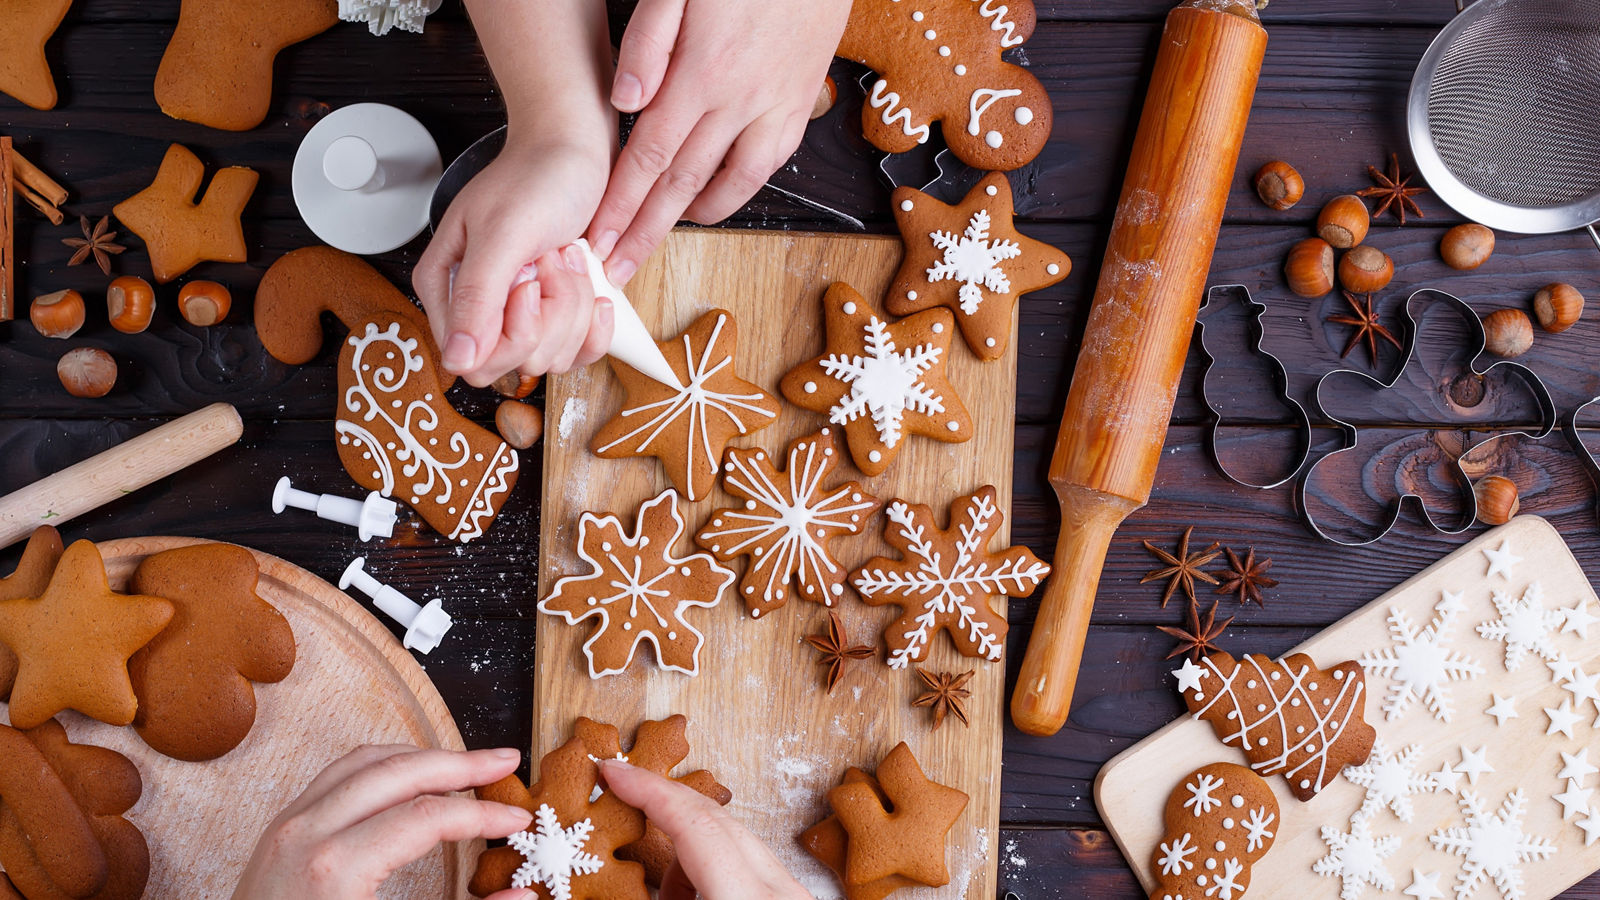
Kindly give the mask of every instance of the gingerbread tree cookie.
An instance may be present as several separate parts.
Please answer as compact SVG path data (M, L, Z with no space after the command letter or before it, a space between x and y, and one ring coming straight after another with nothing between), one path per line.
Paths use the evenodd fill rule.
M29 539L17 568L11 575L0 580L0 602L36 598L44 593L64 549L59 532L52 526L41 526L35 530ZM0 701L8 699L17 673L18 659L4 644L0 642Z
M155 277L160 284L170 282L203 261L243 263L249 256L240 219L257 185L259 174L246 167L230 167L219 170L213 177L204 197L197 204L195 200L205 174L205 165L187 148L174 143L169 148L152 185L114 207L114 216L145 241Z
M843 427L856 466L869 477L880 474L889 466L907 434L918 434L948 443L961 443L974 436L970 416L944 374L952 336L953 317L944 309L930 310L892 324L879 317L859 293L845 283L834 283L823 297L826 353L789 371L779 386L784 397L800 408L828 415L830 422Z
M1023 236L1013 225L1013 198L1009 182L1003 174L991 173L974 186L958 205L948 206L913 188L901 187L894 192L892 206L907 252L885 302L887 310L894 315L908 315L937 306L950 307L971 351L984 361L1002 358L1009 342L1017 300L1024 294L1055 284L1067 277L1072 264L1069 256L1049 244Z
M825 481L840 461L834 431L824 428L818 433L795 440L788 447L785 471L779 472L764 450L729 449L725 457L723 485L732 494L745 500L743 507L718 509L694 540L724 562L743 555L752 558L739 591L753 618L784 605L788 599L787 587L793 583L799 597L832 606L843 591L848 572L831 557L827 544L836 536L859 534L881 503L855 482L824 486Z
M590 571L558 580L552 592L537 604L541 612L560 616L571 625L596 616L600 623L583 647L592 679L621 673L629 666L641 642L651 643L660 668L696 676L703 636L685 617L691 608L715 606L735 579L733 572L718 565L709 554L699 553L684 557L674 556L674 549L687 528L677 505L678 493L669 489L640 507L633 533L629 534L616 516L587 512L581 517L576 550Z
M1048 575L1051 568L1024 547L1010 547L994 553L988 547L1004 521L991 485L952 503L949 529L938 529L932 508L896 500L888 506L885 539L904 554L904 559L873 558L851 580L865 602L875 606L895 603L905 612L884 631L890 667L901 668L925 658L933 635L945 630L963 655L998 661L1003 651L1008 622L992 608L992 599L1000 596L1027 597Z
M7 94L33 108L43 110L53 109L59 99L44 48L70 8L73 0L0 0L0 94Z
M1197 673L1182 681L1183 698L1191 714L1210 723L1222 743L1240 747L1256 772L1266 776L1282 773L1293 795L1307 802L1348 766L1361 766L1371 752L1377 732L1362 719L1366 698L1364 679L1360 665L1350 660L1328 669L1318 669L1306 654L1295 654L1278 661L1256 653L1237 660L1223 651L1204 657Z
M1216 763L1201 768L1186 776L1172 792L1165 806L1163 836L1152 853L1152 870L1158 879L1150 900L1183 897L1244 897L1250 884L1250 870L1271 848L1280 825L1278 803L1268 783L1249 769L1231 763Z
M667 386L613 359L612 366L628 397L621 411L596 434L589 447L600 458L657 456L676 488L693 502L708 496L716 478L718 462L728 441L763 428L775 421L779 408L775 398L735 374L736 326L730 312L716 308L704 314L675 339L657 344L684 386Z
M941 121L945 141L961 161L982 170L1013 170L1035 159L1048 141L1052 126L1052 104L1046 89L1030 71L1002 60L1002 51L1023 44L1034 30L1035 16L1032 0L904 0L855 0L837 54L875 69L881 77L873 84L862 110L864 135L877 147L889 153L905 152L930 139L932 122Z

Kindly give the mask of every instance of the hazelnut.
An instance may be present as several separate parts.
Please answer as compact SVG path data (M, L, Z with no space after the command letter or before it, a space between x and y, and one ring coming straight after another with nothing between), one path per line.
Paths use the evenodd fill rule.
M1349 250L1338 263L1339 280L1345 289L1362 294L1378 292L1389 284L1393 276L1394 268L1392 260L1382 251L1369 245L1362 245Z
M120 332L131 334L143 332L150 325L154 309L154 295L151 285L145 279L135 276L124 276L114 279L108 288L106 297L108 314L111 326Z
M34 298L30 308L30 320L41 335L49 338L66 339L76 333L84 324L86 313L84 299L77 290L64 290Z
M491 386L494 391L503 397L520 400L530 395L537 387L540 381L540 377L536 375L526 375L517 371L513 371L505 374L495 381Z
M1329 243L1320 238L1308 238L1292 246L1285 263L1285 276L1291 290L1301 297L1315 298L1324 296L1332 290L1334 285L1334 252Z
M1255 190L1264 204L1273 209L1281 211L1290 209L1298 203L1304 194L1304 181L1299 172L1291 165L1282 161L1271 161L1261 168L1254 177Z
M1562 283L1552 283L1540 289L1534 296L1533 305L1536 318L1543 329L1551 333L1559 333L1569 328L1579 320L1582 314L1584 303L1584 296L1573 285Z
M1370 224L1370 215L1364 201L1356 195L1342 195L1333 199L1322 209L1317 221L1317 233L1335 249L1349 249L1362 243L1367 235Z
M1493 311L1482 319L1485 333L1485 346L1488 351L1502 357L1509 358L1520 356L1531 348L1534 338L1532 323L1523 311L1516 309L1507 308Z
M495 425L505 442L518 450L525 450L531 447L541 438L543 431L543 413L539 408L516 400L505 400L499 406L495 415Z
M1520 505L1520 501L1516 485L1511 479L1498 475L1490 475L1479 480L1474 486L1478 519L1486 524L1494 526L1505 524L1517 515Z
M57 370L60 381L71 396L83 398L97 398L105 396L115 386L118 370L117 363L106 351L95 348L77 348L68 352L58 361Z
M1441 239L1440 253L1446 263L1457 270L1471 270L1477 268L1490 258L1495 246L1495 235L1491 229L1476 223L1468 223L1451 228Z
M208 326L217 324L227 317L231 306L231 295L227 288L217 283L208 281L191 281L181 289L178 301L182 317L191 324L198 326Z
M809 117L812 120L818 119L829 111L837 100L837 86L832 76L827 76L819 92Z

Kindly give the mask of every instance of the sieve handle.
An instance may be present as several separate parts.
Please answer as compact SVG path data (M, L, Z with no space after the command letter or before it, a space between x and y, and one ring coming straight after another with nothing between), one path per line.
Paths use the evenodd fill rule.
M1586 229L1598 248L1600 248L1600 231L1597 231L1595 225L1592 223L1586 226Z

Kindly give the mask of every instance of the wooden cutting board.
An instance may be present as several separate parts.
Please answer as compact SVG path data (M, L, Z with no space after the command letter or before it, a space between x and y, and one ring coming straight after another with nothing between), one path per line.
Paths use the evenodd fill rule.
M257 684L258 719L246 741L219 760L194 764L168 758L147 747L132 728L112 727L69 712L59 717L74 742L106 746L128 756L141 771L145 790L128 817L144 834L151 850L151 871L146 898L220 898L230 896L265 826L327 765L362 744L410 743L424 748L465 749L447 706L417 662L381 623L348 595L309 572L273 556L252 550L262 570L258 593L288 618L298 646L292 675L279 684ZM444 845L391 877L379 893L385 900L434 900L461 897L482 841ZM208 542L179 537L143 537L99 543L113 589L122 590L140 560L159 551Z
M682 713L689 718L692 752L684 768L707 767L735 793L731 811L763 838L819 899L840 896L836 880L796 846L795 835L826 815L825 794L851 765L871 770L901 739L907 742L931 779L964 790L972 799L948 840L949 886L905 892L906 898L990 898L995 896L1004 664L963 658L940 635L926 664L934 671L974 671L969 728L952 718L933 733L927 711L910 707L920 683L910 670L892 671L879 659L853 663L831 697L821 690L823 670L802 637L827 630L826 608L799 600L753 621L730 590L720 605L699 615L706 636L698 678L659 670L645 648L626 674L591 681L580 650L595 620L569 625L557 617L541 616L538 631L534 752L545 752L570 738L573 720L582 714L629 730L642 720ZM778 380L789 368L822 352L821 296L830 282L846 281L877 303L900 261L899 239L816 234L678 230L633 280L628 293L657 337L676 335L708 308L728 308L739 326L735 370L776 397ZM624 397L606 363L552 379L548 387L540 568L541 594L563 575L583 571L573 548L582 512L616 512L631 529L638 506L670 485L655 459L600 460L586 449L591 437L621 407ZM1015 346L1000 362L979 363L957 336L949 358L949 378L972 412L977 438L960 445L910 438L892 467L870 480L846 462L834 471L839 481L857 479L875 496L930 504L943 519L950 500L986 484L995 484L1009 537L1016 367ZM785 404L776 424L734 443L776 451L827 423L825 418ZM899 613L898 607L867 607L849 590L839 608L852 643L871 643ZM882 540L881 512L863 535L833 541L835 558L851 570L880 553L897 557ZM691 534L732 498L720 489L685 511ZM678 551L693 550L686 535ZM742 575L744 560L729 565Z
M1460 762L1462 749L1488 748L1484 756L1494 771L1481 774L1474 789L1463 777L1458 787L1476 791L1487 814L1495 814L1510 791L1520 787L1527 797L1524 833L1550 839L1558 849L1547 860L1522 864L1525 900L1547 900L1600 868L1600 840L1585 847L1584 834L1553 797L1567 786L1556 777L1563 764L1560 752L1575 754L1588 747L1590 764L1600 764L1600 724L1593 701L1583 701L1571 737L1546 733L1551 720L1544 711L1574 696L1557 685L1545 660L1529 652L1515 671L1507 671L1503 643L1480 636L1477 625L1500 618L1490 596L1496 590L1516 600L1533 581L1542 585L1545 608L1566 608L1586 600L1588 613L1600 617L1595 591L1558 533L1541 518L1526 515L1483 535L1290 652L1305 652L1322 668L1395 646L1388 627L1392 610L1402 611L1420 632L1433 620L1444 591L1461 592L1464 605L1445 631L1448 645L1483 668L1481 676L1448 682L1453 711L1449 724L1437 720L1419 698L1396 719L1385 719L1383 706L1392 678L1367 671L1365 717L1392 753L1414 743L1422 748L1414 770L1426 774ZM1220 744L1209 723L1185 716L1106 763L1096 782L1096 802L1111 833L1147 889L1154 884L1151 855L1161 837L1161 811L1171 790L1192 770L1214 761L1246 762L1237 748ZM1366 791L1341 776L1306 804L1293 799L1280 775L1269 778L1283 815L1274 845L1252 871L1251 881L1268 888L1249 895L1338 898L1341 881L1313 873L1312 864L1329 852L1318 831L1324 825L1348 832L1351 815L1361 806ZM1412 795L1413 821L1402 822L1386 807L1369 818L1373 834L1398 836L1401 845L1383 863L1395 882L1395 895L1410 886L1414 869L1439 874L1439 891L1451 897L1463 858L1435 848L1427 838L1441 829L1465 826L1457 794L1439 791ZM1592 674L1600 670L1600 623L1595 623L1586 642L1575 632L1554 634L1553 648ZM1487 578L1489 549L1498 550L1504 543L1521 559L1510 576ZM1499 725L1487 713L1495 695L1512 700L1517 716ZM1478 899L1499 897L1492 880L1469 895ZM1589 775L1580 786L1594 788L1600 776ZM1361 896L1386 896L1370 885ZM1600 816L1600 797L1590 806Z

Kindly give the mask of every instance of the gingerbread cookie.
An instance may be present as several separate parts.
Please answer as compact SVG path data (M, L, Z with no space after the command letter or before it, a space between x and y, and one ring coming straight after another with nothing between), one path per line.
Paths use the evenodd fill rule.
M896 500L888 506L885 540L904 554L904 559L871 558L851 581L866 603L875 606L890 604L902 606L904 614L884 631L890 667L903 668L926 657L931 639L940 630L946 631L962 655L999 660L1009 624L991 605L993 597L1028 597L1052 570L1025 547L1010 547L994 553L987 548L1004 521L992 485L952 502L948 529L938 529L932 508Z
M513 775L475 791L478 799L521 807L534 815L534 829L510 836L508 846L489 849L481 856L468 890L481 898L513 887L534 889L542 900L649 900L642 865L617 857L618 849L639 840L645 833L644 815L609 792L598 790L598 764L582 740L576 737L539 760L540 780L528 789Z
M808 853L828 867L843 882L850 838L836 815L831 815L800 835L799 842ZM918 886L918 882L900 875L892 875L878 881L860 885L844 884L844 897L848 900L881 900L898 889ZM874 777L852 766L846 772L840 784L846 785L859 784L868 786L887 809L890 801Z
M743 555L751 559L739 591L753 618L784 605L788 601L787 586L793 583L799 597L832 606L843 592L848 573L829 554L828 543L837 536L858 534L882 504L854 481L824 487L824 483L839 461L836 436L829 428L790 443L784 473L777 470L764 450L728 449L724 463L723 488L745 501L742 507L716 509L707 525L696 535L695 542L724 562Z
M1243 898L1250 884L1250 869L1270 850L1280 826L1278 802L1266 782L1251 770L1231 763L1217 763L1200 768L1182 780L1165 805L1163 838L1152 852L1152 868L1158 882L1149 900L1175 900L1180 897L1212 897Z
M711 555L699 553L684 557L674 556L674 549L687 529L677 504L680 495L669 489L641 506L631 535L616 516L587 512L581 517L576 550L590 571L558 579L552 592L538 603L538 610L574 624L598 615L598 626L583 647L592 679L621 673L630 665L641 642L651 643L660 668L696 676L703 636L685 617L690 608L716 606L735 577L733 572L718 565Z
M331 311L350 329L338 361L340 401L335 424L339 456L349 474L361 486L407 502L436 530L464 544L484 534L517 481L520 456L497 436L455 412L444 396L455 379L440 368L440 356L423 313L371 266L355 256L325 247L310 247L288 253L269 268L256 293L255 324L263 345L277 360L302 365L318 355L323 336L320 313Z
M674 715L662 721L645 721L638 726L630 749L622 750L618 728L581 717L574 724L574 735L583 742L591 756L596 759L619 759L633 766L671 778L670 771L688 755L690 748L686 736L687 719L682 715ZM676 855L671 839L647 819L644 837L617 850L618 858L639 862L644 866L648 885L659 888ZM732 793L705 770L697 770L673 779L724 806L732 800Z
M322 33L338 22L337 0L183 0L179 22L158 68L154 89L157 102L168 116L222 130L247 131L263 123L270 109L275 58L284 48Z
M1255 771L1265 776L1282 773L1292 794L1302 801L1308 801L1348 766L1360 766L1370 754L1377 732L1362 719L1366 698L1363 673L1359 664L1350 660L1323 671L1306 654L1295 654L1277 662L1261 654L1250 654L1239 660L1222 651L1205 657L1199 666L1187 666L1178 672L1181 694L1194 717L1209 721L1221 742L1241 748Z
M684 385L679 389L656 381L613 359L612 366L628 397L620 412L597 433L589 446L601 458L657 456L675 487L693 502L708 497L716 478L718 462L728 441L773 424L780 408L775 398L735 374L736 323L727 310L715 309L703 314L677 338L657 344Z
M950 207L911 187L899 187L892 196L893 211L906 249L904 259L886 300L886 310L895 315L908 315L937 306L950 307L969 347L981 360L997 360L1005 354L1012 332L1016 304L1021 295L1061 282L1070 273L1071 259L1055 247L1019 234L1013 223L1013 197L1007 177L993 172L979 181L959 204Z
M243 263L249 257L240 218L259 181L258 173L246 167L230 167L219 170L213 177L204 197L196 204L195 199L205 175L205 165L183 145L172 144L151 186L114 207L113 213L127 228L145 240L156 280L166 284L204 261Z
M1001 59L1002 51L1022 44L1033 32L1035 17L1032 0L861 0L855 0L837 54L868 66L879 74L862 109L864 135L877 147L889 153L905 152L928 140L932 123L940 120L945 141L959 159L980 170L1013 170L1035 159L1048 141L1052 126L1053 109L1047 90L1029 71Z
M129 674L139 705L133 724L146 743L167 756L188 761L205 761L223 756L244 740L254 724L256 705L252 682L274 683L287 678L294 664L296 645L287 619L255 593L260 571L251 551L230 544L206 544L155 553L141 562L130 583L134 592L170 600L176 609L171 624L129 660Z
M64 548L59 532L52 526L41 526L31 534L17 569L9 576L0 580L0 602L36 598L44 593ZM0 701L8 700L17 673L18 657L0 642Z
M0 0L0 94L8 94L28 106L41 110L53 109L59 98L45 52L45 46L60 24L72 4L72 0Z
M37 598L0 601L0 641L18 656L18 669L8 711L12 725L24 729L36 727L68 708L112 725L127 725L133 721L138 704L127 671L127 660L166 627L173 615L172 603L156 597L116 594L109 589L103 560L95 544L80 539L64 551L44 593Z
M790 371L779 385L784 398L804 409L828 415L830 422L843 427L855 465L868 476L879 475L889 466L907 434L918 434L949 443L967 442L973 435L972 423L966 409L945 376L954 320L947 310L933 309L891 324L880 318L859 293L843 282L830 285L823 299L826 353Z
M149 874L149 851L141 832L123 816L138 800L143 788L139 772L127 758L109 749L70 743L61 724L51 719L26 732L0 724L0 866L21 896L36 900L83 898L87 900L137 900L143 893Z

